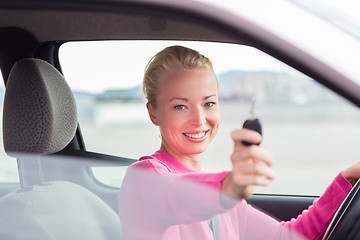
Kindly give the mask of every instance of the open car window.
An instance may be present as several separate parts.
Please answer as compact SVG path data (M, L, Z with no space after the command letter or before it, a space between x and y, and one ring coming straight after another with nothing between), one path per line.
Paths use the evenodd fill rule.
M197 50L212 60L220 85L219 94L221 114L221 120L219 132L205 154L203 164L204 170L217 172L231 169L230 157L233 146L230 133L233 129L241 128L243 123L248 117L252 99L256 98L255 113L262 123L264 138L261 146L274 155L274 169L277 179L267 188L257 188L258 193L319 195L337 174L341 170L357 160L360 153L358 146L360 131L360 111L350 103L321 85L314 80L254 48L234 44L199 42L143 41L102 41L100 42L66 42L60 49L60 63L64 74L76 97L81 130L87 150L136 159L145 155L150 155L160 148L160 138L158 129L152 124L147 114L141 87L142 77L146 64L152 56L165 47L172 45L183 45ZM105 184L119 187L126 168L93 167L92 171L97 179Z

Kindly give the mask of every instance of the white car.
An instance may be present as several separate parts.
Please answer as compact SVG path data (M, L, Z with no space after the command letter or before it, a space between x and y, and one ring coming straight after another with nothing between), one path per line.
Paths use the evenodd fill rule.
M268 1L241 1L95 0L26 0L2 0L0 4L0 67L3 79L0 88L2 120L3 149L0 154L0 239L121 239L121 225L118 215L118 193L127 167L142 156L152 154L160 147L159 132L149 121L141 89L142 75L147 62L157 52L169 45L184 45L195 49L212 59L220 83L219 96L222 111L221 130L205 155L204 168L214 172L229 170L232 147L230 131L240 127L248 117L252 100L256 99L254 111L263 124L264 139L261 145L274 155L276 179L269 187L256 189L256 194L247 201L279 220L289 220L311 205L341 169L359 161L360 119L360 60L360 6L357 2L280 0ZM333 220L324 239L343 239L358 236L359 199L357 184Z

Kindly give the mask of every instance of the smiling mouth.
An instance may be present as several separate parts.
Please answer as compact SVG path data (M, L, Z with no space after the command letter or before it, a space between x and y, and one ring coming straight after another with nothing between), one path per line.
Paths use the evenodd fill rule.
M182 134L185 135L187 137L194 139L200 139L204 137L209 130L201 132L195 134L185 133Z

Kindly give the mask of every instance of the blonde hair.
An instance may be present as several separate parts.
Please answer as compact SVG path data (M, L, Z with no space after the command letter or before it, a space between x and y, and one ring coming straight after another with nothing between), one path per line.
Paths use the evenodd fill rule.
M143 92L148 102L155 108L157 107L156 98L158 96L159 86L159 80L163 75L178 71L183 71L193 69L204 69L213 72L216 79L217 80L211 61L206 57L201 54L197 51L192 49L181 46L172 46L164 49L151 58L145 69L143 81Z

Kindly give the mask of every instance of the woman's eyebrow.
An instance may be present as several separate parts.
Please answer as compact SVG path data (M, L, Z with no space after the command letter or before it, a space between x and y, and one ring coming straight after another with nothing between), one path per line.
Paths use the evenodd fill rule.
M212 97L216 97L218 95L214 94L211 94L213 95L206 96L202 99L205 100L206 100Z
M189 99L187 98L178 97L174 97L170 99L169 102L176 100L189 101ZM214 94L207 96L203 97L203 100L206 100L212 97L216 97L217 95L215 94Z
M173 98L172 98L168 101L170 102L176 100L189 101L187 98L175 97Z

